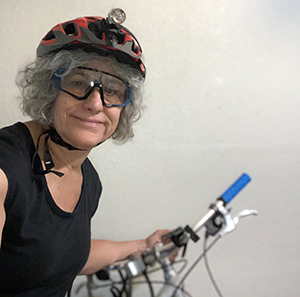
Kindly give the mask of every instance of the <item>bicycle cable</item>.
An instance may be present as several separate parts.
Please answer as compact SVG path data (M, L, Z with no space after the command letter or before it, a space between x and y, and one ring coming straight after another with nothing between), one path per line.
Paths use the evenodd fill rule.
M179 283L176 287L176 288L171 297L175 297L176 292L178 291L183 284L185 280L196 266L199 262L204 256L204 253L202 253L194 262L185 274ZM207 247L205 252L209 251L214 245L221 237L219 234L218 238L217 236L214 241Z
M176 288L176 285L171 283L167 283L164 281L163 281L154 280L150 282L155 285L155 284L162 285L170 286ZM180 290L185 296L186 297L193 297L189 292L182 288L179 288L179 292ZM132 283L135 285L140 285L145 284L145 281L136 281Z
M213 286L217 293L219 297L223 297L223 295L217 284L209 266L207 256L206 250L207 252L206 246L208 237L206 233L204 240L203 247L203 251L205 266L210 279L213 285Z
M150 280L146 271L144 271L143 274L145 278L147 284L149 288L150 294L151 297L154 297L154 293L152 285L152 282Z

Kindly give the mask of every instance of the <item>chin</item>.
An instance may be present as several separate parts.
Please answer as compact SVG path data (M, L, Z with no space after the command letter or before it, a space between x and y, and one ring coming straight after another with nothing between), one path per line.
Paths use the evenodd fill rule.
M106 140L98 140L100 141L90 142L77 142L77 146L76 147L83 150L90 150L99 145L99 144L104 142Z
M82 150L90 150L100 144L107 140L107 138L103 137L87 137L85 134L85 137L73 137L75 138L68 137L64 138L65 141L75 147Z

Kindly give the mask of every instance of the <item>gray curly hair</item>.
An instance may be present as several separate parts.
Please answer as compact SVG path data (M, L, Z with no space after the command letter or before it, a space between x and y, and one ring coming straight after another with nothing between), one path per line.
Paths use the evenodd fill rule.
M120 77L128 83L132 89L132 101L127 106L122 108L118 125L112 136L114 140L125 142L134 136L133 131L133 123L137 121L141 115L142 93L143 78L139 72L128 65L119 63L113 56L103 57L96 53L87 53L82 50L77 50L71 51L63 50L56 53L52 53L37 59L36 61L26 66L25 71L20 71L17 80L17 85L21 88L22 94L22 100L21 107L24 114L28 115L35 121L46 128L53 126L53 106L60 91L55 88L52 77L58 68L64 68L68 70L64 74L69 73L72 69L83 65L91 61L98 61L110 66L116 73Z

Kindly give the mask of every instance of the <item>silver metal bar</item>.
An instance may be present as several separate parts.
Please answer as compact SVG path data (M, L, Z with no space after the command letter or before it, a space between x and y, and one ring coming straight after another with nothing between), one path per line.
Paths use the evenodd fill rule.
M209 220L215 215L216 211L214 209L210 209L206 215L194 226L193 230L195 233L199 232L199 231L205 224L208 220ZM218 209L224 206L224 202L221 200L219 200L215 206Z

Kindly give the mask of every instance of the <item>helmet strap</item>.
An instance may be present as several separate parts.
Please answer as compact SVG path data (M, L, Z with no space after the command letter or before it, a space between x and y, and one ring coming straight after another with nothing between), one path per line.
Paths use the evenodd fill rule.
M61 177L65 174L64 173L57 171L51 169L55 166L52 159L51 155L49 151L47 143L50 136L49 131L50 130L47 130L41 134L38 139L36 151L35 151L33 156L31 165L34 172L41 175L45 175L49 173L53 173L60 177ZM42 135L47 134L47 133L49 134L45 137L44 150L44 165L46 169L44 170L40 170L40 165L38 165L37 160L38 156L40 139Z
M61 146L66 148L71 151L74 150L78 150L83 151L85 150L79 149L64 141L61 137L57 132L55 128L50 128L44 132L39 136L37 144L37 148L33 156L32 163L32 168L34 172L38 174L45 175L49 173L53 173L58 176L60 177L64 176L64 173L58 171L52 170L55 166L48 147L48 142L49 138L55 143ZM38 164L37 166L36 160L38 156L39 146L41 136L45 134L49 134L45 137L44 148L44 162L45 170L43 170L37 169Z
M58 133L55 128L54 129L53 127L48 130L50 138L53 142L61 146L66 148L71 151L74 150L85 151L82 149L77 148L70 144L64 141Z

